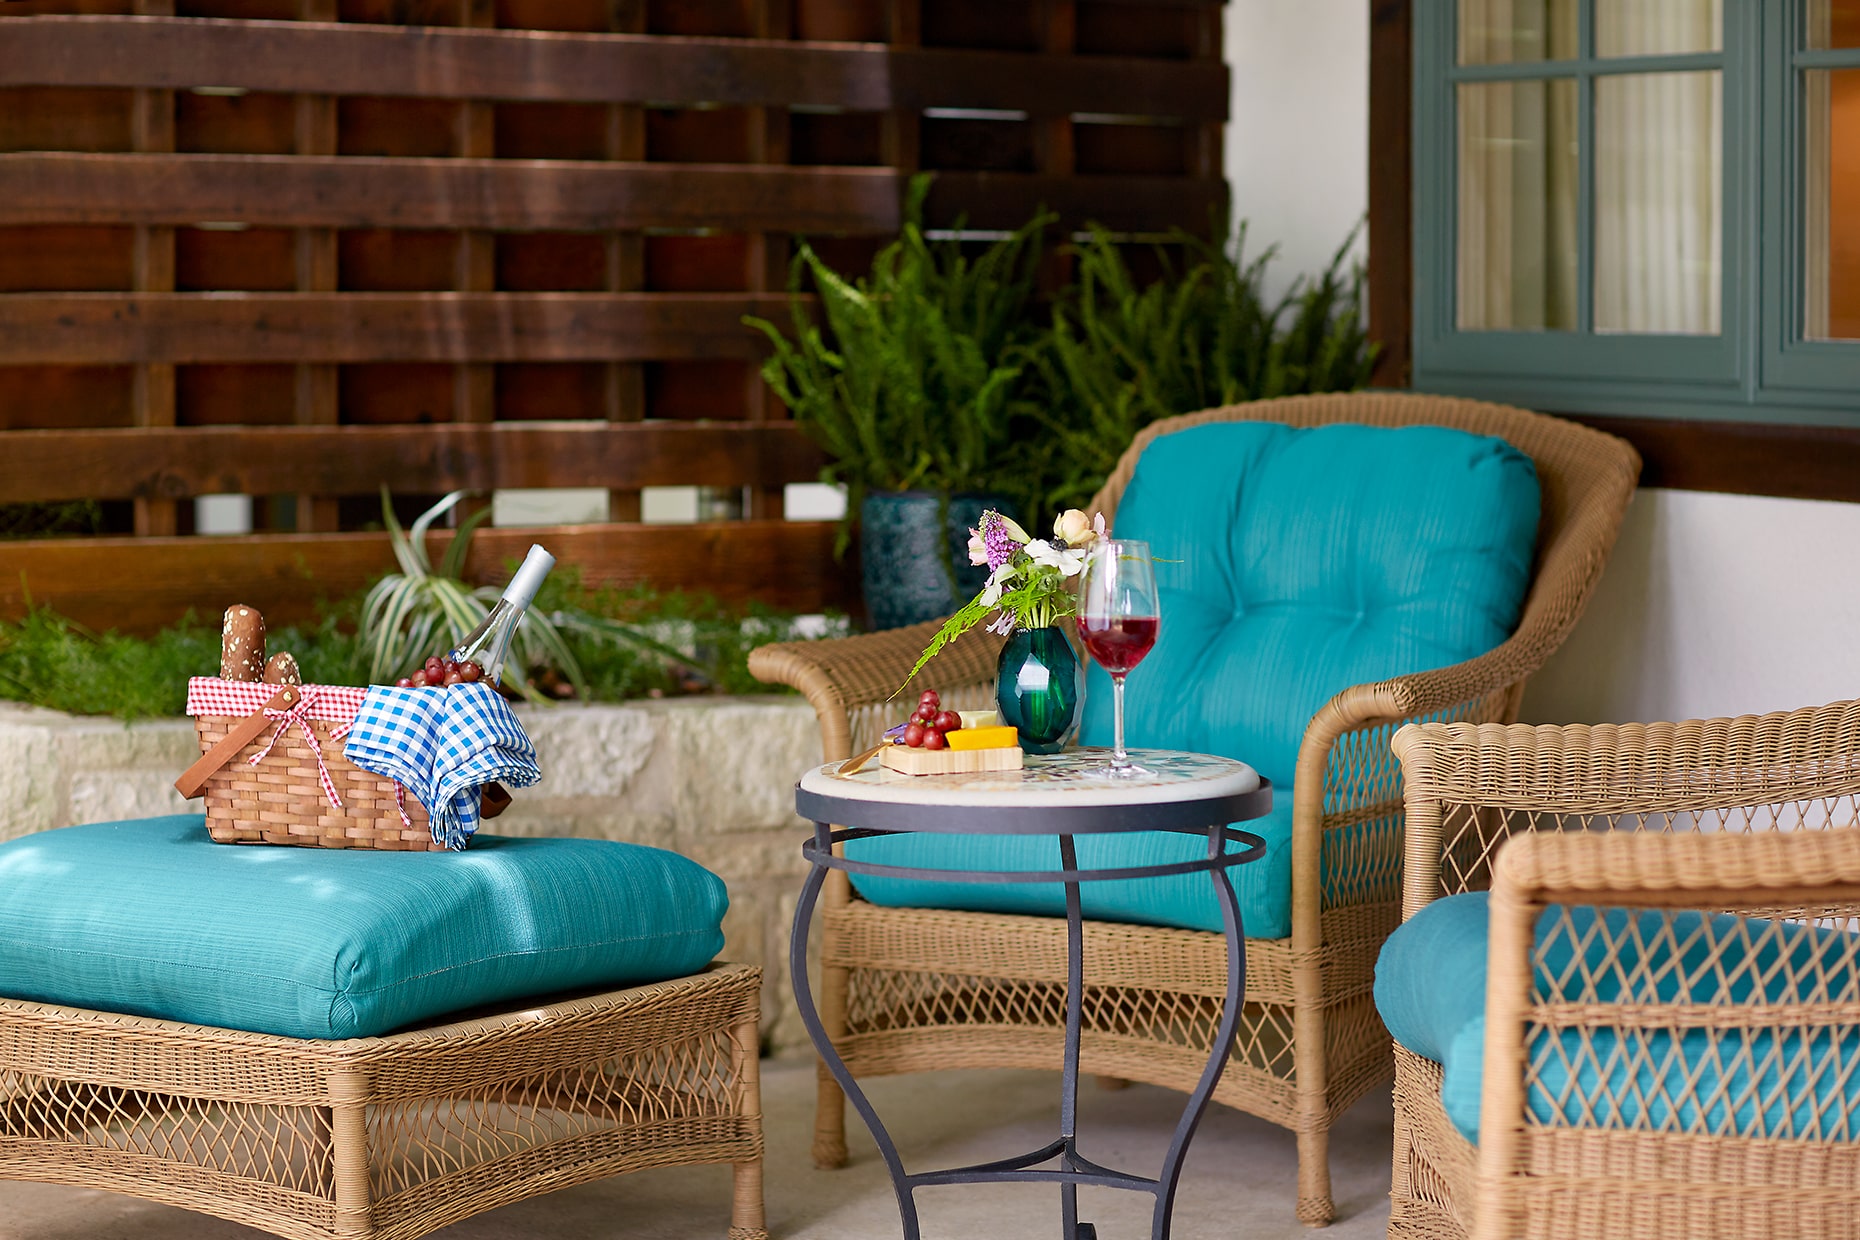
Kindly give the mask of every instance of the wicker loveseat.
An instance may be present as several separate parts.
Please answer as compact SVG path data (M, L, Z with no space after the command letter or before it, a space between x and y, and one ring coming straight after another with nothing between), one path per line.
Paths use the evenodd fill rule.
M1278 795L1292 800L1289 936L1248 941L1248 1003L1233 1057L1214 1098L1294 1130L1300 1145L1298 1216L1314 1225L1332 1218L1326 1144L1333 1119L1390 1072L1388 1041L1370 1003L1371 968L1381 941L1399 920L1401 792L1387 740L1405 719L1511 719L1526 677L1561 643L1586 603L1612 545L1638 472L1638 458L1622 441L1567 422L1492 404L1394 393L1356 393L1291 398L1218 409L1159 422L1137 437L1092 506L1113 520L1142 453L1158 437L1222 422L1276 422L1291 425L1443 426L1501 438L1532 459L1542 493L1535 562L1520 621L1510 639L1469 662L1346 689L1297 727L1296 776ZM1057 1065L1062 1041L1065 925L1057 918L876 905L857 898L837 873L823 900L821 1012L828 1030L855 1075L874 1075L952 1067ZM1188 1090L1201 1072L1226 985L1222 936L1199 930L1095 921L1086 931L1087 999L1081 1066L1091 1073ZM828 758L843 757L872 742L899 711L892 699L935 624L826 642L763 647L750 658L756 676L801 689L816 708ZM926 674L952 708L992 704L997 646L978 630L941 653ZM813 1156L824 1167L845 1160L843 1099L823 1073Z
M1771 1240L1860 1235L1860 758L1860 701L1757 717L1617 726L1429 725L1404 729L1393 741L1405 772L1408 821L1404 926L1391 938L1378 967L1377 998L1398 1041L1391 1238L1626 1237Z

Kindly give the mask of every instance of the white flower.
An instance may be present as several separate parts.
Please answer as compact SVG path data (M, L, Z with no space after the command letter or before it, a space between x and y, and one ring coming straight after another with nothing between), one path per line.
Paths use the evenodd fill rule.
M1054 519L1054 537L1070 548L1084 548L1105 534L1105 521L1101 513L1094 519L1089 517L1081 510L1070 508Z
M1031 536L1011 518L1004 514L996 513L1009 537L1019 544L1028 544Z
M980 595L980 600L985 607L992 607L998 603L1004 592L1006 584L1014 575L1014 570L1011 564L1003 564L990 575Z
M1077 575L1082 569L1085 561L1084 551L1055 545L1044 540L1030 542L1027 546L1027 551L1031 559L1037 564L1058 569L1062 576L1069 577Z
M977 527L971 530L971 536L968 542L967 547L969 562L972 566L979 566L988 563L988 554L983 533L981 527Z
M1010 635L1015 627L1015 618L1010 612L1003 610L986 626L989 631L1005 636Z

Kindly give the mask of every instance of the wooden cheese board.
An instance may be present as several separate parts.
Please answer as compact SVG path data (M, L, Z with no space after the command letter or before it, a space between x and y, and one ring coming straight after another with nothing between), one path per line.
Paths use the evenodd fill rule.
M909 775L928 775L1019 770L1024 766L1024 754L1019 746L965 750L933 750L894 744L883 746L880 751L880 762L886 769Z

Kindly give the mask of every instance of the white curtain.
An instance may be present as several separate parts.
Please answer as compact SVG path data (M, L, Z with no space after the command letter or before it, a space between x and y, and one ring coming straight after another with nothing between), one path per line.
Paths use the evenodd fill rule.
M1706 72L1598 76L1595 86L1594 322L1598 331L1715 334L1721 330L1722 181L1722 74ZM1597 0L1594 20L1598 54L1702 51L1720 46L1722 14L1719 0Z
M1596 76L1595 94L1593 321L1598 332L1709 333L1721 331L1722 175L1722 75L1714 71ZM1472 84L1459 87L1458 327L1468 330L1573 329L1576 323L1578 185L1577 82L1564 80ZM1677 53L1717 49L1721 44L1722 0L1593 0L1597 55ZM1469 61L1527 61L1562 52L1575 9L1569 0L1459 0L1462 58Z
M1803 335L1810 339L1830 336L1830 237L1832 109L1831 76L1825 72L1809 72L1804 75L1802 155L1803 251ZM1832 44L1832 0L1807 0L1805 16L1807 47L1824 50Z
M1457 325L1464 330L1520 330L1567 329L1575 326L1576 180L1577 98L1573 81L1561 80L1471 84L1459 87ZM1552 25L1566 9L1556 0L1461 0L1462 55L1468 60L1537 60L1548 56Z

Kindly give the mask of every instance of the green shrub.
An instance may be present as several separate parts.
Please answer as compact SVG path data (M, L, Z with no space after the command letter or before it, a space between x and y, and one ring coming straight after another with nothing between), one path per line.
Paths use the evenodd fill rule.
M585 589L572 567L551 575L532 610L551 620L580 666L587 700L608 701L689 693L751 693L775 691L748 675L747 652L764 642L802 639L794 618L756 605L736 609L701 596L656 592L648 587ZM189 677L218 674L221 634L192 616L146 639L88 630L42 606L16 622L0 622L0 697L76 714L115 716L126 721L182 715ZM316 625L275 628L267 636L268 651L294 653L307 683L366 684L368 652L354 632L363 594L326 606ZM549 683L572 683L555 668L535 665ZM845 632L843 620L830 631Z

